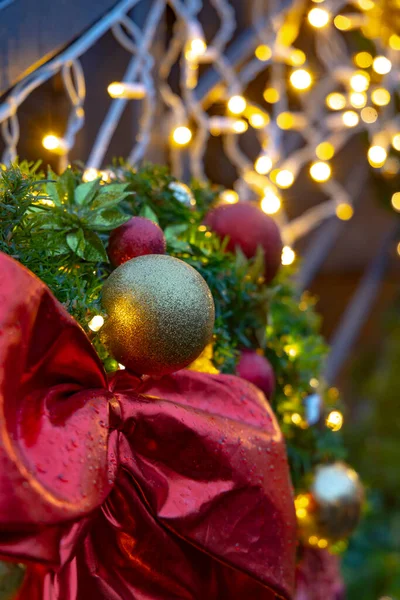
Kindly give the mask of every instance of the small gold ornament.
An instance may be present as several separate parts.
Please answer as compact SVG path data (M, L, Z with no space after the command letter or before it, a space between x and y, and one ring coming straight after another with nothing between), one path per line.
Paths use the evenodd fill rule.
M205 281L197 271L182 261L172 257L163 255L144 255L128 261L120 266L112 273L103 286L102 300L108 316L101 332L101 339L113 357L120 363L137 374L162 375L176 371L185 367L197 358L212 337L215 313L212 295Z
M323 548L332 543L347 538L355 529L359 521L364 496L363 487L357 473L343 462L336 462L331 464L318 466L315 471L309 494L300 494L295 501L300 536L303 542Z

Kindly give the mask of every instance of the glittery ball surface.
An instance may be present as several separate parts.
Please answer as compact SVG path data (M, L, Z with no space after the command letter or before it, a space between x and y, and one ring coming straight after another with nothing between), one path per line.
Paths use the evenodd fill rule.
M103 342L115 359L137 374L162 375L173 372L185 367L198 357L212 336L215 314L213 298L207 284L197 271L182 261L172 257L163 255L146 255L129 260L115 270L104 284L102 298L108 317L101 333Z

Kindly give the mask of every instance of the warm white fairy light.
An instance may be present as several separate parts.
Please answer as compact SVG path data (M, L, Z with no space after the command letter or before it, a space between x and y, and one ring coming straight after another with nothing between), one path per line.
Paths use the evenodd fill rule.
M259 156L255 162L254 169L255 167L256 172L262 175L264 175L268 173L271 169L273 164L271 159L268 155L262 154L264 155Z
M346 99L344 95L340 93L336 92L329 94L326 99L326 103L329 108L333 110L342 110L346 105Z
M235 95L230 98L227 105L230 112L235 115L239 115L243 113L245 111L247 103L244 97L239 95Z
M383 147L378 145L374 145L369 148L368 153L368 159L370 164L375 168L381 167L384 163L387 157L387 150Z
M317 7L311 9L308 14L308 20L311 25L316 28L323 28L329 23L330 19L330 14L326 9Z
M375 72L382 75L389 73L392 67L392 63L391 62L387 57L383 56L377 56L373 61L372 67Z
M104 324L104 318L100 315L95 315L90 321L88 324L89 329L90 329L94 332L98 332Z
M137 83L114 82L108 85L107 91L112 98L140 99L146 97L146 89L145 84Z
M366 105L367 101L367 95L363 92L352 92L350 95L350 104L355 108L362 108Z
M281 259L282 265L286 266L291 265L294 261L296 257L296 255L292 248L289 246L284 246L282 250L282 254Z
M281 169L276 175L275 180L277 185L282 188L288 188L293 184L295 179L294 175L290 170L286 169Z
M258 46L257 46L255 50L255 56L256 56L258 60L263 61L261 62L267 61L271 58L272 54L272 50L271 49L268 45L263 44Z
M329 164L325 162L321 161L316 161L311 165L310 170L310 174L313 179L318 182L325 182L330 178L331 174L331 168Z
M47 150L60 154L64 154L67 150L66 144L64 140L58 136L53 134L49 134L43 137L42 143L43 147Z
M181 146L187 145L190 141L192 137L192 133L190 129L186 126L178 126L173 130L172 135L172 139L175 144Z
M369 75L365 72L360 71L353 74L350 79L350 85L353 91L358 92L364 92L368 89L370 81Z
M261 201L261 208L263 212L269 215L276 214L280 210L281 206L281 200L279 196L271 189L267 189L264 196Z
M290 82L295 89L300 91L304 91L310 88L312 84L312 77L310 73L305 69L297 69L291 73L290 78Z
M239 201L239 197L238 193L234 190L228 189L224 189L219 195L219 200L224 203L229 204L234 204L238 202Z
M359 117L357 113L353 111L349 110L350 111L345 111L342 116L343 124L347 127L356 127L359 122Z

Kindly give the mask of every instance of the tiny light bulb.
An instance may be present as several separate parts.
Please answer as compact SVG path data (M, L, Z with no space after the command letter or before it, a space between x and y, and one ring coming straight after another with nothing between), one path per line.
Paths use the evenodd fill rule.
M95 315L91 320L88 325L89 328L94 332L95 332L99 331L104 324L104 318L100 315Z
M270 157L266 155L262 155L257 158L254 167L257 173L264 175L268 173L272 167L272 161Z
M367 90L369 86L370 79L368 74L364 72L357 72L351 76L350 81L350 85L352 89L356 92L363 92Z
M400 49L400 36L396 34L392 34L389 38L389 46L394 50L399 51Z
M283 169L278 172L275 179L276 184L280 187L286 189L284 188L289 188L293 183L295 178L293 173L289 170L287 169Z
M294 261L296 256L294 251L293 251L291 247L287 246L284 246L282 250L282 254L281 259L282 265L286 266L291 265Z
M248 128L247 122L241 119L239 119L233 123L232 128L236 133L244 133Z
M312 83L312 79L311 75L307 70L303 69L297 69L291 73L290 78L291 83L294 88L300 91L305 91L310 87Z
M391 99L391 97L390 93L387 89L383 88L378 88L374 90L373 90L371 94L371 98L372 102L378 106L385 106L389 104Z
M144 84L140 83L112 82L107 88L109 95L113 98L138 99L143 99L146 95L146 89Z
M321 142L316 148L315 152L317 157L321 160L327 160L331 159L334 155L335 153L335 149L333 145L329 142Z
M239 197L236 191L231 189L227 189L222 191L219 195L219 199L223 202L229 204L234 204L238 202L239 201Z
M347 203L339 203L336 208L336 216L341 220L346 221L351 219L354 213L354 211L351 205Z
M326 99L326 103L329 108L333 110L340 110L344 108L346 104L346 100L344 95L340 93L336 92L333 92L328 95Z
M62 150L63 146L63 141L57 136L53 134L48 134L43 138L42 143L43 147L47 150L54 151L58 151Z
M358 53L354 56L354 61L357 66L364 69L368 68L372 65L373 61L373 57L372 56L369 52L363 51Z
M350 127L355 127L359 122L359 117L357 113L353 111L345 111L342 116L342 119L345 126Z
M239 95L235 95L230 98L228 102L228 107L229 111L233 114L238 115L242 114L245 110L247 105L246 101L244 97Z
M121 97L123 97L122 96L124 92L124 87L122 83L118 82L114 82L110 84L109 83L107 90L110 96L114 98Z
M384 163L387 157L387 153L386 149L378 145L374 145L369 148L368 153L368 159L370 164L375 168L381 167Z
M395 150L400 151L400 133L397 133L393 136L392 141L392 145Z
M281 201L277 194L271 190L266 190L264 196L261 201L261 208L263 212L270 215L276 213L280 210L281 206Z
M83 174L82 178L84 182L88 182L93 181L99 177L100 175L99 171L95 168L91 167L85 170Z
M207 46L203 38L195 38L190 41L189 48L189 50L191 54L191 57L198 57L203 56L207 49Z
M256 47L255 51L255 55L257 59L263 62L268 60L271 58L272 54L271 48L268 46L263 44Z
M279 91L275 88L269 87L264 90L263 95L265 101L271 104L275 103L279 101L280 97Z
M389 73L392 67L392 64L390 60L384 56L378 56L374 59L372 67L375 72L382 75Z
M350 95L350 102L353 107L357 108L361 108L365 106L367 102L367 97L365 93L363 92L352 92Z
M306 61L306 55L302 50L298 49L293 49L290 54L289 56L289 60L292 66L299 66L303 65Z
M268 124L269 120L269 119L268 115L264 115L261 113L254 113L250 115L248 119L251 126L256 129L260 129L264 127Z
M348 17L344 15L337 15L334 19L334 24L336 28L342 31L346 31L350 29L351 29L352 23L351 19Z
M326 419L326 425L333 431L338 431L342 428L343 422L343 416L341 412L336 410L330 412Z
M331 168L329 164L325 162L321 161L317 161L312 164L310 168L310 174L313 179L318 182L325 182L330 178L331 174Z
M295 119L292 113L288 112L282 112L277 116L276 121L279 128L285 130L291 129L294 125L295 121Z
M326 9L322 8L312 8L308 14L308 20L311 25L316 28L323 28L329 23L330 19L330 14Z
M378 114L375 108L370 107L366 107L361 110L361 118L364 122L369 124L373 123L377 120L378 116Z
M172 134L172 138L175 143L182 146L188 144L190 141L192 137L192 133L190 129L186 126L180 126L176 128L175 128Z
M391 202L391 203L394 209L398 212L400 212L400 192L396 192L392 195Z

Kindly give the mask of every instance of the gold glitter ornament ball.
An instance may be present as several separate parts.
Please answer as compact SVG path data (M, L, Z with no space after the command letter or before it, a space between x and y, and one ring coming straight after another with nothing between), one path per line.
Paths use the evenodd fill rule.
M197 358L212 338L215 313L213 298L205 281L196 270L182 261L166 255L145 255L127 261L113 271L103 286L102 301L108 317L101 331L102 341L116 360L137 374L162 375L184 368Z
M331 464L321 465L316 468L309 494L297 498L295 502L300 534L304 542L315 544L321 543L321 540L331 543L347 538L354 530L359 522L364 496L363 487L357 473L345 463L339 461Z

